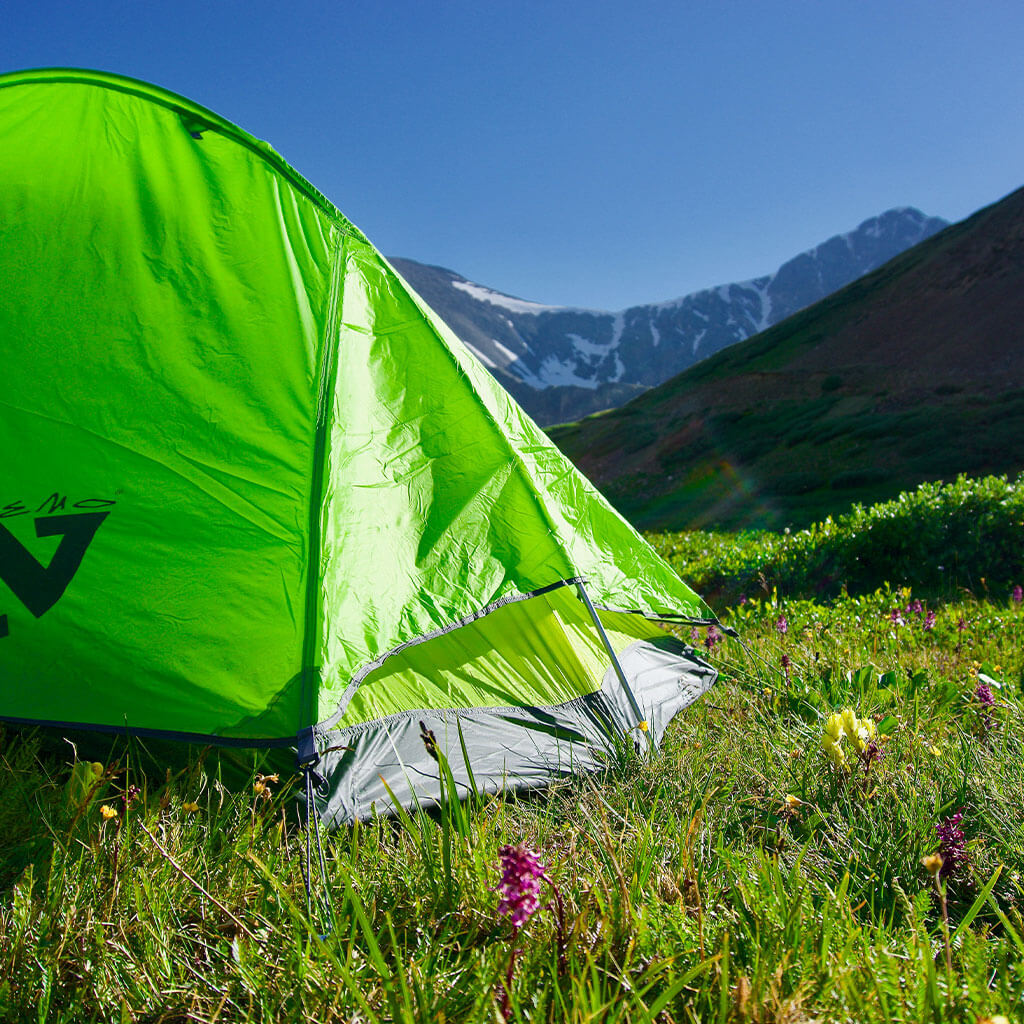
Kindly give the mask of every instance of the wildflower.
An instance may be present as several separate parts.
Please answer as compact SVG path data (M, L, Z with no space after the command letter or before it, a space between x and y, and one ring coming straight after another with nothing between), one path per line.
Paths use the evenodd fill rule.
M709 653L714 653L716 647L722 643L724 639L723 635L719 632L715 625L708 625L704 645Z
M566 949L566 931L563 899L558 887L548 875L546 867L541 863L539 853L531 850L522 843L516 846L504 845L499 849L502 871L502 878L497 890L501 896L497 912L509 917L512 927L512 938L509 961L504 984L496 985L496 994L499 998L502 1020L510 1019L510 993L513 981L517 957L516 936L518 931L540 907L539 895L542 881L549 886L554 898L553 908L556 916L559 975L567 970Z
M860 753L860 757L865 769L870 768L871 764L881 761L883 757L883 752L882 748L876 740L871 739Z
M936 615L933 610L929 610L926 615L922 624L922 629L928 631L932 630L936 623Z
M967 627L967 622L965 618L961 615L958 619L957 625L956 627L958 632L961 633L965 631Z
M257 796L261 796L266 800L270 800L272 796L270 788L270 783L276 783L280 780L278 774L266 775L258 773L254 785L254 791Z
M846 767L847 758L842 745L844 740L848 740L852 748L864 762L866 768L875 760L880 759L881 753L876 742L877 729L873 720L858 718L851 707L839 712L835 712L826 720L823 734L820 743L822 749L830 758L837 767Z
M1019 604L1024 600L1024 590L1019 584L1014 586L1011 594L1011 598L1014 603Z
M700 635L699 630L697 626L693 626L690 631L689 637L691 644L696 645L700 642Z
M943 864L943 860L941 854L937 853L933 853L922 858L921 863L929 873L934 876L938 875L942 868Z
M109 805L105 804L101 806L100 811L102 817L105 821L113 819L118 817L118 811Z
M923 606L920 600L915 599L907 605L905 612L908 616L914 614L920 617L923 612Z
M874 738L876 734L876 728L874 722L869 719L858 719L852 709L846 709L842 715L843 728L846 735L859 754L863 753L867 746Z
M974 693L975 698L984 708L991 708L995 706L996 701L991 687L983 683L979 683Z
M790 675L791 661L787 653L783 653L781 656L780 661L787 683L790 681Z
M546 868L541 862L538 854L522 844L516 846L504 845L499 851L502 869L502 879L498 889L500 896L498 912L509 917L514 928L522 927L538 909L541 882L545 879Z
M962 811L958 811L934 827L940 842L940 853L942 857L942 865L939 876L944 878L954 873L967 863L968 857L964 832L960 827L963 817Z
M435 761L439 761L437 742L435 733L427 727L421 719L418 724L420 728L420 738L429 756Z
M190 814L198 813L199 807L198 803L194 802L186 802L182 804L182 810Z
M785 636L788 631L788 621L784 615L780 615L775 623L775 628L780 636Z
M890 613L889 618L893 625L897 626L897 627L905 625L905 621L899 608L894 608Z
M123 802L126 808L131 806L134 801L141 795L141 791L139 787L131 783L125 790L122 796Z
M784 800L785 806L792 811L800 807L803 801L791 794L787 794Z
M833 713L826 722L825 727L820 743L822 749L830 758L836 767L843 767L847 764L845 754L840 744L843 733L841 716Z

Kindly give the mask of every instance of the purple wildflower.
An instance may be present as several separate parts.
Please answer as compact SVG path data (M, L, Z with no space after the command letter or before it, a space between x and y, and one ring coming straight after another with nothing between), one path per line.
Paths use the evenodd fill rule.
M715 625L708 625L704 645L709 653L713 653L718 645L722 643L724 639L723 635L719 632Z
M906 625L902 614L899 608L894 608L890 613L889 618L893 625L898 626Z
M870 768L871 764L882 760L883 756L883 751L881 746L876 740L872 739L866 745L863 751L860 752L859 757L866 772Z
M740 596L739 602L740 606L746 605L748 602L748 597L744 594Z
M693 626L690 631L689 637L691 644L695 645L700 642L700 635L699 630L697 626Z
M923 614L923 606L920 600L916 599L908 604L905 610L905 614L909 616L915 614L919 617Z
M963 817L963 812L959 811L947 818L941 823L935 826L940 845L940 853L943 859L940 877L944 878L955 872L965 865L968 859L965 835L960 827Z
M936 615L933 610L929 610L926 615L922 624L922 629L928 631L932 630L935 626L936 622Z
M1024 600L1024 590L1019 584L1014 586L1011 594L1011 598L1014 603L1019 604Z
M985 708L991 708L995 706L996 701L991 687L983 683L979 683L975 691L974 695L977 701Z
M775 623L775 628L780 636L785 636L788 631L788 621L784 615L780 615Z
M499 849L502 871L502 879L498 889L500 896L498 912L509 917L514 928L522 927L538 909L540 904L539 898L541 883L545 878L546 867L540 862L539 855L522 844L515 846L505 845Z
M959 633L964 632L967 628L967 622L965 618L961 615L958 620L956 628Z

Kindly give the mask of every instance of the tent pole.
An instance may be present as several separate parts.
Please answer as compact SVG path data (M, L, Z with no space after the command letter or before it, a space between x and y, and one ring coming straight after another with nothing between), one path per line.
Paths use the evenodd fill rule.
M579 595L586 607L596 627L622 687L637 721L637 727L646 734L648 730L648 723L634 695L608 636L581 580L577 580L577 587Z

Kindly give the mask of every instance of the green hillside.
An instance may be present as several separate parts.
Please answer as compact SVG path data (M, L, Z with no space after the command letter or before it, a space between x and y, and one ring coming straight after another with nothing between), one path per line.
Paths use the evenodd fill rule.
M892 260L886 266L771 329L726 350L620 408L548 431L555 441L634 523L655 530L711 525L729 528L802 525L860 502L880 501L922 481L953 478L958 474L1017 473L1024 465L1024 192L1020 190Z

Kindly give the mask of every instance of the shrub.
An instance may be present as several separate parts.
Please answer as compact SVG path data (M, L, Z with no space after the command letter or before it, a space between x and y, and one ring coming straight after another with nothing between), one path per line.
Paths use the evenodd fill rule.
M776 589L790 596L828 596L846 589L851 593L868 593L888 582L942 595L961 587L976 591L1006 591L1024 577L1024 474L1012 483L1004 475L975 479L960 475L954 483L926 483L889 501L866 508L858 503L847 513L792 533L750 532L735 535L703 532L655 535L651 539L657 549L707 599L730 602L759 589Z

